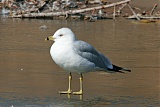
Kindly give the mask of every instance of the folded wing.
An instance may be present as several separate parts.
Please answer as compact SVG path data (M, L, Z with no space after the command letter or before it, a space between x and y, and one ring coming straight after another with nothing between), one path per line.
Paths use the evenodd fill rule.
M73 47L77 53L78 54L82 57L86 59L90 62L94 63L96 68L98 68L98 70L104 70L113 69L113 66L110 60L101 53L95 50L95 48L91 45L90 44L83 41L80 41L78 40L74 42Z

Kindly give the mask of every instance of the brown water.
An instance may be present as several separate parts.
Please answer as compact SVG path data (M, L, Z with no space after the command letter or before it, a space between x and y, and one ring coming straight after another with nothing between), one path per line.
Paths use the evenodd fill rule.
M158 107L160 104L160 23L141 23L134 21L121 18L115 21L111 20L104 20L93 22L89 22L70 20L56 20L26 19L7 19L1 18L0 21L0 106L4 107L12 106L33 106L64 107L87 107L92 106L96 107L107 106L111 107L120 106L122 107L127 106L153 106ZM97 72L84 74L84 93L83 98L81 101L79 96L71 95L69 99L67 95L59 95L58 91L67 89L68 85L68 73L57 66L52 60L50 56L49 51L52 42L45 42L44 38L53 34L58 29L65 26L70 28L74 31L78 38L88 42L93 45L96 49L109 57L114 64L128 68L133 72L124 74L108 74L101 72ZM79 75L74 72L73 76L72 91L78 91L79 87ZM42 25L46 25L49 29L38 29Z

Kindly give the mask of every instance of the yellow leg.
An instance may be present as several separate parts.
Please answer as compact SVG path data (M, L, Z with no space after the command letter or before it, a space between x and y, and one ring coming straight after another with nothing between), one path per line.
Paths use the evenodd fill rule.
M76 92L73 92L73 94L78 95L82 95L83 93L83 76L81 72L80 76L81 75L79 79L80 79L80 91Z
M67 91L59 91L60 94L71 94L72 93L71 86L72 76L70 72L69 79L69 86Z

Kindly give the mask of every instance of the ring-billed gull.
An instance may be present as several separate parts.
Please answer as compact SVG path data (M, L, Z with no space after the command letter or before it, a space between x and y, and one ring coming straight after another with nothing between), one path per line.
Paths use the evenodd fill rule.
M69 86L67 91L60 91L60 94L76 94L80 95L83 94L83 78L82 73L84 73L96 71L104 71L110 73L114 73L116 72L125 73L121 71L128 71L130 72L131 70L113 65L110 60L101 53L96 50L93 46L88 43L77 39L75 35L70 28L61 28L55 32L53 36L50 36L45 39L46 40L50 40L54 41L53 45L51 46L50 53L52 58L55 62L55 63L61 67L65 70L69 72ZM71 83L72 77L71 72L78 72L80 75L80 91L76 92L72 92L71 87Z

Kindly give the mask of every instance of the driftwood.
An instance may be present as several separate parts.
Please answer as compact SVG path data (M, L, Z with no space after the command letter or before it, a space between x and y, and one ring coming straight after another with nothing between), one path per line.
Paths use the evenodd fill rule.
M137 14L137 18L138 17L141 19L147 19L145 20L152 19L160 19L160 16L156 16L150 15L152 16L148 15L150 16L146 16L139 14ZM136 17L134 15L132 16L127 17L127 19L136 19Z
M134 15L126 18L131 19L136 19L141 22L145 23L156 22L155 18L156 19L160 19L160 16L154 16L152 15L154 11L157 6L156 3L154 6L150 14L151 15L145 15L145 16L141 14L136 14L132 8L129 4L127 4L131 11L132 11L133 14Z
M130 9L137 20L141 20L140 19L137 15L129 4L127 4Z
M48 17L63 16L67 16L69 14L76 14L85 12L89 11L102 9L112 7L118 5L124 4L130 2L130 0L124 0L122 1L110 4L100 6L87 8L83 9L70 10L66 11L56 12L40 13L32 13L24 14L14 15L14 14L9 17L18 18L22 18L20 17L28 18L43 17Z

